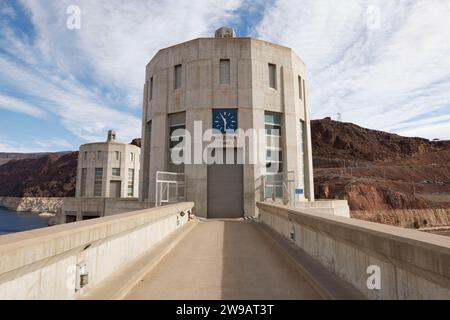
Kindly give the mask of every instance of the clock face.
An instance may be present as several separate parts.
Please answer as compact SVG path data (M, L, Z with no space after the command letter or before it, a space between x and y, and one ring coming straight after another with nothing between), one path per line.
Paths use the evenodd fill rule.
M213 109L213 117L212 121L213 129L217 129L222 133L235 132L238 128L238 115L237 110L233 109Z

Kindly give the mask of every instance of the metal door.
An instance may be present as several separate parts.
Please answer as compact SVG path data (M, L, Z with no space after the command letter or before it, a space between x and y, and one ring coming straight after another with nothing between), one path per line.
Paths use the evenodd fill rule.
M113 198L120 198L121 196L121 181L111 181L110 184L110 197Z
M208 195L207 200L208 218L239 218L244 216L243 178L243 164L214 164L208 165L207 175L207 183ZM232 149L228 149L227 152L237 152Z

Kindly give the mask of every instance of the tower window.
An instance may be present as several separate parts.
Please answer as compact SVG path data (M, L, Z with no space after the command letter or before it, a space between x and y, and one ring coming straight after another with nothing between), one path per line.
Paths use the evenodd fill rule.
M120 170L121 172L120 168L112 168L112 176L120 177L120 172L121 174Z
M220 84L230 84L230 60L228 59L221 59L220 62L220 77L219 75L220 80Z
M305 183L304 182L304 174L305 170L304 155L305 154L304 150L305 132L306 130L305 121L300 119L300 134L298 146L299 150L300 171L299 174L300 177L299 186L304 187Z
M154 99L153 98L153 77L151 77L150 82L149 97L150 100Z
M277 89L277 85L276 70L276 65L274 64L270 64L269 62L268 66L269 72L269 86L274 89Z
M174 89L178 89L181 88L182 78L182 65L180 64L181 65L176 65L174 68Z
M128 196L132 197L134 194L134 169L128 169L128 179L127 192Z
M102 196L102 182L103 172L103 168L95 168L94 183L94 195L95 197Z
M299 99L302 100L303 98L303 93L302 78L301 76L298 76L298 85L299 95Z
M179 113L168 114L169 130L169 139L168 143L169 147L168 149L169 155L169 172L175 172L180 173L184 172L184 165L172 162L172 153L174 152L183 159L184 153L184 130L186 127L186 112L179 112Z
M87 172L87 168L82 168L81 175L81 179L80 188L81 188L80 192L80 196L86 196L86 188Z

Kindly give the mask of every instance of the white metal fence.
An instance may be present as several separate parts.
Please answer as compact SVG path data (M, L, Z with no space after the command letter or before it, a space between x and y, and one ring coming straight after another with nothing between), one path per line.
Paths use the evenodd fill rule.
M275 201L282 200L285 204L289 204L294 205L295 199L295 175L294 171L288 171L285 176L284 173L266 174L262 176L263 193L263 197L264 201L271 200Z
M172 203L181 202L186 200L186 181L185 174L180 173L166 172L158 171L156 174L156 184L155 205L156 207L160 206L164 204Z

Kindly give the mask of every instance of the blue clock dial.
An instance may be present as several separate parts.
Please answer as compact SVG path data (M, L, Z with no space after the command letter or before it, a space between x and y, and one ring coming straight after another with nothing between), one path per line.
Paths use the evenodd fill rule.
M213 109L213 115L212 124L213 128L218 130L222 133L227 133L236 131L238 128L238 115L237 110L233 109Z

